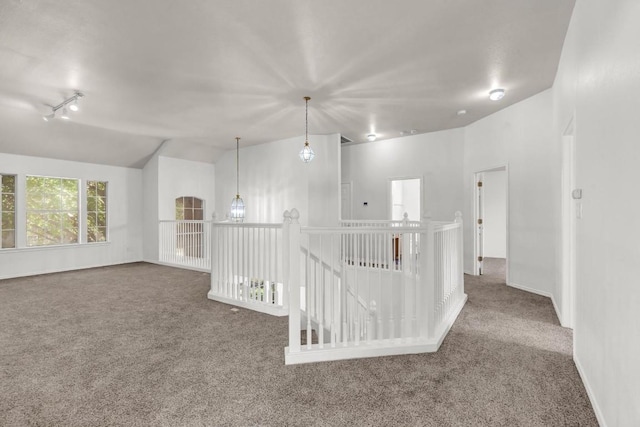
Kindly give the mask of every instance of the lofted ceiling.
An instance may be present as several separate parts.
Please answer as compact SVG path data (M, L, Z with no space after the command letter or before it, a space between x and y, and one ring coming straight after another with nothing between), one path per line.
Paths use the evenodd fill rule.
M136 167L141 167L160 146L169 156L215 163L221 152L235 148L234 136L242 136L241 145L253 145L304 134L304 96L309 95L309 134L340 133L355 142L364 142L368 133L376 133L379 139L399 137L402 131L426 132L461 127L552 86L574 0L215 0L174 1L170 0L103 1L95 0L6 0L0 3L0 152ZM51 108L76 91L84 92L80 110L69 120L42 121ZM506 97L497 103L487 99L488 90L498 87L506 88Z

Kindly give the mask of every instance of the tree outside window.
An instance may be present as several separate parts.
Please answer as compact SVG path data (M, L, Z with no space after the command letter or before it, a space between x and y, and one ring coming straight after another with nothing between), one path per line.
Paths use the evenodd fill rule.
M1 239L0 244L0 248L15 248L15 201L16 175L4 175L0 174L0 194L1 198L0 211L1 216L0 227L0 235Z
M78 180L52 177L26 176L27 234L27 246L61 245L66 244L74 244L79 242L79 211Z
M107 189L108 183L101 181L87 181L86 195L87 199L87 242L91 243L96 242L103 242L107 241Z

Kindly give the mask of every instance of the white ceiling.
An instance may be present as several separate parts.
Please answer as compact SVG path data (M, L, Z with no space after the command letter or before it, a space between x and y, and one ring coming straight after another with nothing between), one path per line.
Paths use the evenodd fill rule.
M574 0L200 0L182 1L160 0L113 1L87 0L6 0L0 3L0 152L30 155L126 166L141 167L165 139L163 150L176 157L214 162L222 151L234 148L236 134L246 146L304 134L304 95L310 95L309 134L340 133L356 142L365 141L367 133L376 132L381 139L397 137L401 131L413 129L420 133L463 126L552 86ZM44 122L41 117L49 107L72 95L76 88L85 93L79 112L69 121ZM501 102L488 101L487 92L494 87L504 87L508 93ZM455 113L462 108L469 112L462 117Z

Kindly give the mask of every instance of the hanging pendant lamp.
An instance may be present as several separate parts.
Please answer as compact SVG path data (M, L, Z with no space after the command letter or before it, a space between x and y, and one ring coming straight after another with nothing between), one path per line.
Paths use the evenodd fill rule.
M300 158L303 162L308 163L312 161L315 156L314 152L310 146L308 140L308 101L312 98L305 96L305 143L303 148L299 154Z
M240 137L236 137L236 170L237 174L236 178L237 190L236 197L232 200L231 209L231 213L230 217L232 221L237 222L243 222L245 217L245 206L243 200L239 194L239 143Z

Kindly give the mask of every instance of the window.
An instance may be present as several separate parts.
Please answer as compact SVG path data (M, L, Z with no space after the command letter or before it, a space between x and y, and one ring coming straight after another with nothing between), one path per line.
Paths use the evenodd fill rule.
M188 196L186 197L178 197L175 204L176 208L176 220L204 220L204 213L203 200L196 197Z
M69 244L78 243L79 229L79 211L78 180L51 177L26 176L27 229L27 246L39 246Z
M87 181L86 191L87 203L87 242L107 242L107 182L97 181Z
M1 188L0 186L1 202L0 208L1 218L0 227L1 237L0 248L15 248L15 199L16 175L0 175Z
M176 198L175 203L176 220L178 221L176 225L176 249L178 254L182 256L200 258L204 257L203 234L203 223L194 221L202 221L204 217L204 201L196 197L188 196ZM179 222L184 220L194 222Z

